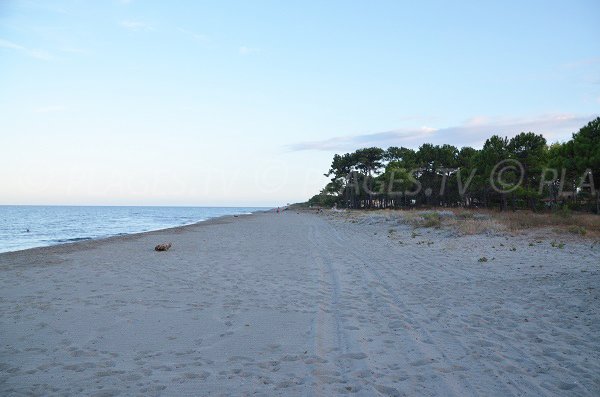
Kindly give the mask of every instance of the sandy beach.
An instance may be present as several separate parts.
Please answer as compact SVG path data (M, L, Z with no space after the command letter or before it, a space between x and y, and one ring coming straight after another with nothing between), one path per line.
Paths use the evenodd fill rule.
M559 247L543 236L476 235L460 237L446 229L414 229L394 215L376 216L286 211L224 218L190 226L142 234L0 254L0 394L7 396L36 395L148 396L217 395L353 395L556 396L563 395L600 396L600 246L584 239L571 239ZM165 241L174 244L168 252L154 252L154 245Z

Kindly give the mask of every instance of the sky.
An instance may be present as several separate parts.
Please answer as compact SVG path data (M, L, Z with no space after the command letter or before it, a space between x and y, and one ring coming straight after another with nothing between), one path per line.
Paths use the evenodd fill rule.
M425 142L480 147L491 134L512 136L524 130L543 134L550 142L563 141L600 113L600 3L596 1L242 1L236 2L113 0L95 1L57 0L35 1L0 0L0 204L267 206L304 201L324 187L332 155L368 146L403 146L416 148Z

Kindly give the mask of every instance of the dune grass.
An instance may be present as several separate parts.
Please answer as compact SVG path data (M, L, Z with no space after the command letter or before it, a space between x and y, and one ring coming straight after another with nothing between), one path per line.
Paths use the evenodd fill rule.
M530 211L506 211L502 212L489 210L449 209L435 211L404 211L403 215L407 222L417 228L438 228L447 227L454 228L460 235L469 235L506 232L513 233L519 233L536 229L545 229L561 234L569 234L575 236L584 236L594 238L600 237L600 216L586 213L573 213L568 211L535 213Z
M510 212L496 213L492 216L501 223L506 226L509 231L516 232L532 229L551 229L557 232L583 236L600 237L600 216L592 214L578 213L566 213L562 212L554 213L535 213L527 211Z

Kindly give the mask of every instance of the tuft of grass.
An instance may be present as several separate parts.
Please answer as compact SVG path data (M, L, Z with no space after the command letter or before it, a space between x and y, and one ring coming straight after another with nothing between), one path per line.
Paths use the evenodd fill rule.
M419 241L415 244L420 245L427 244L427 246L433 245L434 243L433 241L425 240L421 240L423 241Z
M430 212L432 213L427 213L423 214L423 220L421 226L427 228L440 228L441 226L441 218L439 213L435 212Z
M568 231L574 234L585 236L587 232L587 231L584 227L577 225L573 225L568 228Z
M565 204L556 214L560 217L565 218L569 218L572 216L572 212L568 206L566 205Z
M472 211L468 211L464 210L462 211L456 211L455 214L457 218L462 219L474 219L474 214Z
M459 219L456 223L456 227L461 235L473 235L482 234L497 233L503 231L504 227L494 220L492 219L484 219L469 218L462 220Z
M416 228L418 227L427 228L440 228L442 225L442 217L439 212L422 212L407 214L404 217L407 222L411 224Z
M565 244L561 242L559 243L555 241L552 241L551 244L552 247L562 249L565 247Z
M478 261L479 262L488 262L488 258L484 256L484 257L479 258Z

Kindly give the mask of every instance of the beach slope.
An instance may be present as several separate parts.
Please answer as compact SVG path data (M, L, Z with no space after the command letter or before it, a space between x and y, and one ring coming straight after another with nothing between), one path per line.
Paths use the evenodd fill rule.
M462 396L549 395L600 396L600 251L585 240L568 242L560 248L548 242L508 236L455 236L444 230L414 231L409 225L350 220L341 216L288 212L224 218L175 229L0 255L0 395L325 395L451 395ZM168 252L154 252L154 246L165 241L174 244Z

